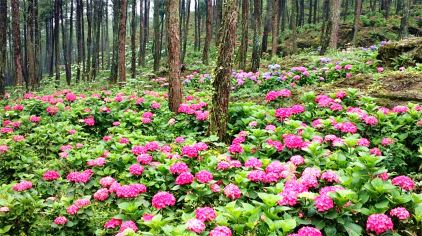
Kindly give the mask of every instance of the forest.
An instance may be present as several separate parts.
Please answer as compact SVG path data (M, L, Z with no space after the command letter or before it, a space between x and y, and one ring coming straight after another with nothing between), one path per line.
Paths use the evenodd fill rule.
M422 230L422 0L0 0L0 235L108 235L131 236L144 235L277 236L317 236L346 235L418 236Z

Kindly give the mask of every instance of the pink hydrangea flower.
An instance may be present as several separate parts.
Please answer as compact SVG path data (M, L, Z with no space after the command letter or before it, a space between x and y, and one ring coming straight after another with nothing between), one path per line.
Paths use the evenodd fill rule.
M194 158L198 156L198 149L196 147L192 146L186 146L182 147L182 155L186 156L190 158Z
M109 176L101 178L99 182L102 187L104 188L108 188L115 182L117 181L113 178Z
M194 176L189 172L184 172L180 174L176 179L176 181L175 181L177 185L184 185L191 184L193 182L194 178Z
M203 183L207 183L213 180L213 176L211 172L204 170L202 170L200 171L195 174L195 178L196 178L198 182Z
M129 172L133 175L139 176L142 175L143 171L144 171L144 167L139 164L132 164L129 168Z
M290 162L292 162L295 166L299 166L305 163L305 161L303 157L299 155L295 155L290 158Z
M113 229L121 225L122 224L122 220L120 219L113 218L111 219L104 224L104 228L107 229Z
M181 173L189 171L189 168L187 164L183 162L178 162L174 163L174 164L170 166L170 172L173 174L181 174Z
M190 231L194 232L198 234L204 231L206 226L205 225L202 221L195 218L188 220L188 222L186 224L186 228Z
M410 191L414 189L415 188L415 184L413 180L409 177L405 176L398 176L392 179L392 184L400 187L404 190Z
M249 159L245 162L244 166L250 168L261 168L262 166L262 162L257 158L253 157Z
M102 188L98 190L94 193L94 195L93 196L95 200L99 201L103 201L107 200L109 196L109 192L107 188Z
M231 230L229 230L231 229L225 226L218 226L214 228L214 229L210 231L209 236L231 236L232 234Z
M74 215L78 213L76 212L78 212L80 208L76 205L69 205L71 206L67 207L66 212L71 215Z
M49 170L44 173L42 178L47 181L52 181L57 179L60 178L60 174L56 171L52 170Z
M337 183L339 182L339 178L337 174L333 171L328 171L324 172L321 176L321 180L322 179L326 181L332 183Z
M320 230L316 228L307 226L305 226L298 230L298 235L301 236L322 236L322 234Z
M333 208L334 207L334 203L332 199L329 196L325 195L320 195L315 198L314 201L315 206L319 212L324 212L329 210Z
M239 187L234 184L228 184L224 189L224 193L226 196L227 197L233 200L236 199L240 198L242 193L241 192L239 188Z
M176 200L174 196L170 193L166 192L159 192L153 196L152 201L152 206L158 210L164 208L168 206L174 206L176 202Z
M65 225L68 221L68 219L67 218L63 216L58 216L60 217L56 217L54 221L54 224L59 225Z
M383 214L373 214L368 217L366 226L366 230L370 232L375 232L376 235L379 235L390 230L393 230L393 223L391 219L387 215Z
M135 222L131 221L125 221L121 223L119 232L122 232L126 230L127 229L132 229L135 233L138 229L138 228Z
M33 186L32 182L30 181L21 181L21 182L16 184L11 188L15 191L19 192L27 190L32 188Z
M204 222L209 222L215 219L217 215L214 209L210 207L201 207L203 208L198 208L195 210L195 214L196 218Z
M406 208L400 207L399 207L392 209L390 212L390 216L395 217L396 217L400 220L405 220L409 218L410 217L410 213L408 212Z

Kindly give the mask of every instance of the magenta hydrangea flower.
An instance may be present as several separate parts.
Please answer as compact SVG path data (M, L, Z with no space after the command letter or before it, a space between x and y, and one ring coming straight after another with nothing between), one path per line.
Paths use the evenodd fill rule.
M321 179L326 181L327 182L334 183L338 183L340 181L338 175L333 171L325 171L323 174L322 172Z
M118 186L116 187L115 192L118 198L135 198L139 196L141 194L146 192L147 190L146 186L142 184L128 184L130 185L126 185Z
M58 216L60 217L56 217L54 221L54 224L59 225L65 225L68 221L68 219L67 218L63 216Z
M253 170L248 173L247 178L252 182L259 182L264 180L266 176L266 173L264 171L260 170Z
M21 181L21 182L16 184L11 188L15 191L19 192L27 190L32 188L33 186L32 182L30 181Z
M150 163L153 159L154 158L150 155L148 154L141 154L137 156L137 162L142 163L140 164L146 165Z
M295 155L290 158L290 162L292 162L295 166L299 166L305 163L305 159L301 156L299 155Z
M408 212L406 208L402 207L398 207L393 209L390 211L390 216L396 217L400 220L405 220L409 218L410 217L410 213Z
M143 171L144 171L144 167L138 164L132 164L129 168L129 170L130 174L135 175L137 176L142 175Z
M334 203L332 199L326 195L319 195L321 196L317 196L314 200L314 204L318 211L320 212L324 212L329 210L333 208L334 207Z
M174 206L176 202L176 200L172 193L165 192L158 192L158 193L154 195L152 199L152 203L153 207L159 210L168 206Z
M198 182L203 183L207 183L213 180L213 176L211 172L204 170L202 170L200 171L195 174L195 178L196 178Z
M233 200L236 199L240 198L242 193L241 192L239 188L239 187L234 184L228 184L224 189L224 193L226 196L227 197Z
M232 234L231 230L229 230L231 229L225 226L217 226L212 230L210 231L209 236L231 236Z
M301 136L299 136L291 134L285 134L284 136L283 134L283 139L285 146L289 149L299 149L303 147L304 145L304 143Z
M170 167L170 172L173 174L181 174L181 173L189 171L189 168L187 164L183 162L177 162L173 164Z
M113 229L121 225L122 224L122 220L120 219L113 218L111 219L104 224L104 228L107 229Z
M249 159L245 162L244 166L250 168L261 168L262 166L262 161L261 161L257 158L253 157Z
M298 235L301 236L322 236L322 234L320 230L316 228L307 226L305 226L298 230Z
M216 217L217 216L215 211L213 208L209 207L201 207L203 208L198 208L195 210L195 214L196 218L204 222L208 222L214 220Z
M99 182L102 187L104 188L108 188L115 182L117 181L113 178L109 176L101 178Z
M375 232L375 234L379 235L390 230L393 230L393 223L391 219L391 218L384 214L373 214L368 217L366 226L366 230L370 232Z
M204 231L206 226L205 225L202 221L195 218L188 220L188 222L186 224L186 228L190 231L194 232L198 234Z
M122 232L126 230L127 229L132 229L135 233L138 229L138 228L135 222L131 221L125 221L121 223L119 232Z
M415 184L413 180L409 177L405 176L398 176L392 179L392 184L393 184L400 187L404 190L410 191L414 189L415 188Z
M78 212L80 208L76 205L72 204L74 205L69 205L71 206L67 207L66 212L71 215L74 215L78 213L76 212Z
M94 195L93 196L95 200L99 201L103 201L107 200L109 196L109 192L107 188L102 188L98 190L94 193Z
M42 178L47 181L51 181L56 180L59 178L60 178L60 174L56 171L52 170L49 170L44 173Z
M176 179L176 181L175 181L177 185L184 185L191 184L193 182L194 178L194 176L189 172L184 172L180 174Z
M190 158L194 158L198 156L198 150L197 148L193 146L187 146L189 145L182 147L182 155L186 156Z

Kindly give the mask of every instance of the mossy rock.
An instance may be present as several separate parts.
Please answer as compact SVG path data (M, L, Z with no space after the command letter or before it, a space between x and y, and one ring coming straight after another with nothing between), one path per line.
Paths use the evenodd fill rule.
M395 58L396 58L403 54L407 54L414 62L418 63L422 63L422 37L414 37L395 42L390 42L380 48L377 58L383 62L383 65L391 66Z

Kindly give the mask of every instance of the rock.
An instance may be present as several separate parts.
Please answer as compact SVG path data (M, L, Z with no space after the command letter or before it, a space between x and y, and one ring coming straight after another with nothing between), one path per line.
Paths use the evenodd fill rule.
M383 65L392 66L395 59L404 54L407 54L414 62L418 63L422 63L422 37L414 37L395 42L390 42L380 48L377 58L383 62Z

